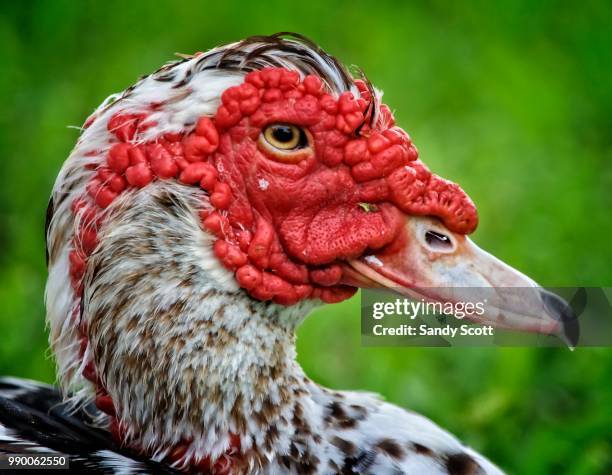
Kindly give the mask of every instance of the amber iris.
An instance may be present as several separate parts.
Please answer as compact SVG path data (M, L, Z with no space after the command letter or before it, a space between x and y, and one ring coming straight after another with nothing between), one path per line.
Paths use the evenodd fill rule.
M296 126L288 124L275 124L267 127L264 131L264 137L269 144L278 149L283 150L293 150L304 147L307 141L304 132Z

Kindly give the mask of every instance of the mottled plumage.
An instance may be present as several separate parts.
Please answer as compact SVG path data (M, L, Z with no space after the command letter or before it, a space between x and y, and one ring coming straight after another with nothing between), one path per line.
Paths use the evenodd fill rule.
M11 378L0 383L0 452L69 453L73 468L108 473L175 473L180 469L195 473L270 474L499 474L498 468L423 417L387 403L368 393L330 391L308 379L295 359L295 329L317 304L349 296L357 285L337 273L362 274L362 280L376 279L363 263L376 262L380 267L389 255L360 256L376 239L374 223L381 222L379 248L391 242L407 210L438 216L440 221L413 217L409 229L431 226L454 237L448 241L473 256L475 247L462 235L475 227L475 207L459 187L431 174L419 160L407 134L393 126L392 116L369 81L356 82L336 60L302 37L277 36L252 38L173 62L109 99L93 113L57 179L47 213L47 250L49 273L46 296L50 341L58 366L59 389ZM350 236L325 243L340 249L336 258L323 262L321 242L295 247L285 226L290 221L298 227L316 220L289 218L278 224L262 209L252 235L247 227L250 209L227 210L228 183L208 191L203 172L191 181L193 169L211 171L209 161L194 168L180 156L170 159L167 153L178 148L188 159L193 149L225 150L243 158L249 149L242 143L230 143L231 137L249 137L239 126L219 139L213 122L229 124L237 110L226 97L259 94L269 102L283 95L277 90L260 92L253 86L231 89L244 83L249 72L266 70L268 84L285 74L292 97L302 97L310 90L324 105L323 117L332 118L325 155L324 186L314 185L343 214L345 207L370 228L360 239ZM358 161L368 138L369 155L376 166L349 169L337 155L345 142L354 141L346 160ZM338 193L324 192L339 184L362 194L378 204L359 202L336 203ZM249 266L244 263L246 248L264 234L271 237L265 260L249 247ZM262 177L255 182L260 202L279 184ZM215 175L237 177L238 164L217 161ZM159 166L156 179L139 156L145 150ZM124 176L113 171L120 161L129 159L131 164ZM212 232L209 218L217 212L222 228ZM248 242L241 248L227 236L240 233ZM508 273L513 280L533 284L525 276ZM358 188L369 176L377 178L370 187ZM305 115L315 100L298 104ZM263 88L261 76L248 76L256 86ZM263 290L249 283L263 276ZM325 230L308 228L300 236L316 231L325 238ZM497 276L507 271L495 260ZM233 196L245 192L231 183ZM176 163L184 172L176 180Z

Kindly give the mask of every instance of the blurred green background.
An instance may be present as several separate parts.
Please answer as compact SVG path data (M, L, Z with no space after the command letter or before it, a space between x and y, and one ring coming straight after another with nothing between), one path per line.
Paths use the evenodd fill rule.
M131 84L140 75L154 70L177 52L193 52L252 35L286 30L304 33L348 64L358 64L379 88L419 147L423 160L435 171L462 184L480 208L481 224L473 238L482 246L545 285L612 285L612 147L611 2L455 2L330 1L148 2L98 1L1 2L0 11L0 56L2 60L0 134L0 373L53 381L53 366L46 349L43 300L44 277L43 225L47 199L56 174L79 134L68 125L79 125L106 96ZM441 349L361 348L359 336L358 298L319 311L304 324L299 334L299 359L312 378L332 388L361 389L378 392L390 401L426 414L514 474L612 474L612 349L595 349Z

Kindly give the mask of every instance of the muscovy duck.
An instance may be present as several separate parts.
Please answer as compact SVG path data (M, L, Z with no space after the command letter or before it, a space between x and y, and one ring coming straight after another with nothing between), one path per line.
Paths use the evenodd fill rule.
M501 470L424 417L392 405L371 394L328 390L309 379L296 361L295 329L316 305L346 300L360 287L386 287L413 294L424 288L442 289L427 298L446 302L445 288L475 286L538 287L532 280L481 250L466 236L477 227L476 206L459 186L432 173L419 159L417 150L365 75L355 79L339 61L299 34L282 34L253 37L171 62L105 101L85 122L79 139L57 178L47 212L48 282L46 292L47 318L61 389L10 377L0 382L0 453L68 453L72 469L108 473L319 474L498 474ZM537 289L532 299L506 302L506 313L483 316L501 326L545 333L562 332L557 298Z

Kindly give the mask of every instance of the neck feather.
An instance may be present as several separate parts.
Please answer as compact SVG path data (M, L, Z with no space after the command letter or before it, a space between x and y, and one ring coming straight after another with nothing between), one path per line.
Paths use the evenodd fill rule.
M214 460L227 452L232 440L239 438L240 452L251 454L256 463L261 463L272 453L287 450L295 407L308 393L309 383L295 359L294 328L310 308L305 304L290 308L254 301L236 287L231 274L220 267L211 250L212 240L198 225L197 210L207 204L204 195L194 195L193 189L161 185L128 196L112 210L101 231L100 246L89 262L85 279L82 320L87 330L89 347L86 355L92 360L100 386L97 390L110 395L124 441L159 458L166 458L178 444L184 447L179 462L208 457Z

